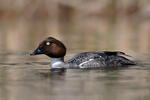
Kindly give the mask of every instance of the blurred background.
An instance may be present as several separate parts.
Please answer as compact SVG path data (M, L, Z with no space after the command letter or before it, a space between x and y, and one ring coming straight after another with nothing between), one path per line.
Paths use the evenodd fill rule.
M46 100L50 99L57 100L65 100L69 98L69 100L135 100L150 100L150 64L148 65L150 61L150 20L150 0L0 0L0 100ZM41 40L49 36L51 36L61 40L66 45L68 52L66 59L70 58L75 54L79 52L88 51L117 50L123 51L133 55L133 58L128 58L148 64L145 66L135 66L122 69L90 70L68 69L65 73L58 75L49 75L49 58L45 56L37 56L31 57L27 54L35 49Z
M150 0L72 0L12 0L1 0L0 3L0 52L9 51L29 51L35 48L42 39L49 36L52 36L63 41L67 47L69 51L84 50L88 51L103 50L121 50L127 52L149 52L150 50L149 40L150 36Z

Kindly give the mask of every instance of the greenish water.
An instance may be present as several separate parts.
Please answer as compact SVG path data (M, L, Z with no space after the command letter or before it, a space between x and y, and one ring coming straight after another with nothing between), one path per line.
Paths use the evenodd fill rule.
M126 68L112 69L103 69L87 70L73 69L69 69L64 72L60 74L49 74L49 59L45 56L39 56L31 57L26 53L1 53L0 56L0 100L47 100L45 99L54 100L110 100L150 100L150 65L142 66L134 66ZM138 59L148 63L150 56L147 54L137 54L136 57L140 57L136 59ZM74 54L68 54L67 59Z

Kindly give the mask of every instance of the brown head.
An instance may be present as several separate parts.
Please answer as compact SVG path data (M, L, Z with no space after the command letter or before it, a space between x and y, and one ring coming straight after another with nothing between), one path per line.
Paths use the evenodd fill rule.
M34 49L36 50L30 55L35 55L44 54L48 56L53 58L57 58L64 57L66 53L66 48L62 42L52 37L49 37L47 38L41 42L37 48L38 49Z

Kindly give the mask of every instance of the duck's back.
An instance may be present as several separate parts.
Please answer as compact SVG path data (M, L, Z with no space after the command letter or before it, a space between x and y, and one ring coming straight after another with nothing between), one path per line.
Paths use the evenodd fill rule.
M101 67L118 67L132 65L136 65L136 63L135 62L128 59L120 55L120 54L125 55L125 53L121 52L116 52L104 51L102 52L86 52L80 53L76 55L71 59L65 62L66 63L70 65L70 67L88 68Z

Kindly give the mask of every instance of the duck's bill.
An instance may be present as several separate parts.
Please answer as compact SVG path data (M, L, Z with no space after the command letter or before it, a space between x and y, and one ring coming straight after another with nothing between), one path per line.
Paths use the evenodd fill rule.
M39 48L38 48L34 50L35 51L30 54L32 56L36 55L43 54L42 50Z

